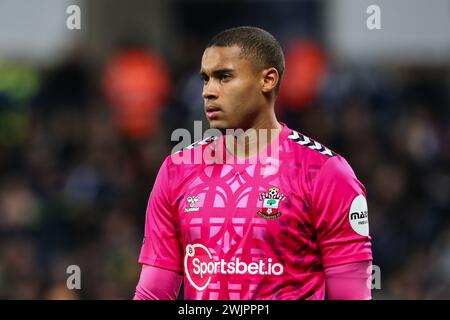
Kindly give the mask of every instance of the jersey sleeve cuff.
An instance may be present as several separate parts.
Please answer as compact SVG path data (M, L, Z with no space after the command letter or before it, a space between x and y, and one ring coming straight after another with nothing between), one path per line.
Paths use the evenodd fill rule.
M322 258L323 263L323 267L326 268L345 264L366 261L372 261L373 259L372 254L370 253L365 253L363 254L354 255L346 256L338 256L334 257Z

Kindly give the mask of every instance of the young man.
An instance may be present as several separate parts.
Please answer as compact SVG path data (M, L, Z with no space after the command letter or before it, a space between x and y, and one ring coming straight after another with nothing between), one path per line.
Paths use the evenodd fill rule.
M146 215L145 236L139 260L143 266L134 299L176 299L184 279L184 299L325 299L370 299L371 251L365 190L344 158L322 145L277 121L274 111L274 106L284 69L284 57L281 47L274 37L262 29L251 27L239 27L223 31L214 37L207 46L202 57L201 72L205 110L210 126L226 133L226 129L243 129L245 133L252 131L258 133L252 138L242 140L236 135L227 134L197 142L180 152L167 157L160 169L149 199ZM180 164L179 157L193 161L195 152L204 156L201 163L185 161ZM226 161L207 161L213 158Z

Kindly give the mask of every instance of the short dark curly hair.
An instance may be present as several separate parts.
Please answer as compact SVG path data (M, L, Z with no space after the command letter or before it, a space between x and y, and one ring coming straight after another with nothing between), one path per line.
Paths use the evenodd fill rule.
M275 93L277 95L281 84L281 80L285 69L285 63L284 54L280 44L270 33L258 27L246 26L234 27L236 28L227 29L214 36L206 46L207 48L215 46L222 47L230 47L236 45L241 48L241 56L252 59L258 65L264 68L274 67L278 72L279 76L279 80L275 88Z

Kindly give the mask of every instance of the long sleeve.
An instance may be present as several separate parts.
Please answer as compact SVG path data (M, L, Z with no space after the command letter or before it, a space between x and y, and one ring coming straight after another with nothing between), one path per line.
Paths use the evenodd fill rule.
M143 264L140 277L133 300L175 300L178 296L183 278L183 275L177 272L157 267L147 265Z
M325 268L326 289L328 300L371 300L371 291L370 282L372 262L370 261L361 261L363 262L351 263Z

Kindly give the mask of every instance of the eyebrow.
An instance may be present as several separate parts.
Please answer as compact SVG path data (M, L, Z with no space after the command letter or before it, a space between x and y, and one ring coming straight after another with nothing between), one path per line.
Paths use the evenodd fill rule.
M227 68L223 68L221 69L217 69L212 71L212 75L215 77L217 77L224 74L225 73L231 73L235 70L233 69ZM204 72L205 71L200 70L199 74L202 79L204 77L208 75Z

